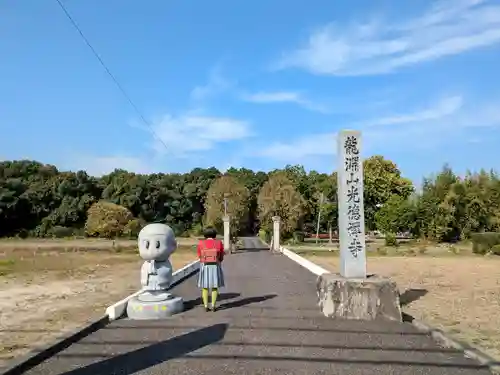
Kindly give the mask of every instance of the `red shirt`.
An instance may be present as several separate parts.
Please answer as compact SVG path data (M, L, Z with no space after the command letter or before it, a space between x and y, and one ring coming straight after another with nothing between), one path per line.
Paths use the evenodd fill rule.
M221 261L222 263L225 254L224 249L223 242L219 240L208 238L210 239L200 240L197 247L197 254L199 259L201 256L201 249L203 248L208 249L212 249L213 248L217 250L219 257L219 261Z

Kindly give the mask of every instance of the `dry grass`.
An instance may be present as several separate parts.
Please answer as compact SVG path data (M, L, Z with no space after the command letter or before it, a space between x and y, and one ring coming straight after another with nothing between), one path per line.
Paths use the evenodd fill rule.
M417 249L409 256L381 256L368 258L368 272L390 277L397 282L401 292L410 289L424 289L428 291L426 295L404 307L404 311L418 319L431 325L442 329L458 339L466 341L482 348L488 353L496 358L500 358L500 257L452 256L435 256L443 250L428 248L424 254L420 254ZM338 258L318 255L309 255L309 259L329 270L334 271L339 270Z
M451 245L449 244L436 244L428 241L416 240L398 240L399 246L395 247L391 247L385 246L385 241L382 239L369 240L366 244L368 256L379 256L381 255L396 256L426 255L431 256L464 255L468 256L472 255L472 244L469 242L463 242ZM332 255L338 255L339 247L338 242L328 243L327 241L323 241L317 244L311 241L286 246L297 253L324 253L328 252Z
M103 314L106 307L138 289L141 260L137 253L129 250L136 249L135 242L113 248L110 241L87 241L83 240L26 242L18 241L0 241L0 332L0 365L7 360L24 353L35 343L38 345L51 340L68 330L72 330L91 319ZM171 259L175 270L195 259L195 252L192 246L181 245ZM28 245L23 247L19 243L24 243Z

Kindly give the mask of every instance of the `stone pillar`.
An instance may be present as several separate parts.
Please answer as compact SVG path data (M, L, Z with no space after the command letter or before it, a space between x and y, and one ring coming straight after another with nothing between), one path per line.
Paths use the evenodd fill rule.
M349 278L366 278L366 256L365 233L364 211L363 190L363 166L361 154L361 133L357 131L343 130L338 135L337 141L338 153L337 151L338 163L337 173L338 179L338 196L340 259L340 273L342 277Z
M230 217L228 216L224 216L223 219L223 226L224 230L223 237L223 241L224 249L227 251L231 250L230 249L231 244L230 241Z
M376 276L367 277L363 193L363 168L361 154L361 134L357 131L341 131L338 136L338 194L339 216L340 266L340 274L325 273L319 276L317 286L318 304L323 314L328 317L335 318L369 320L384 318L398 321L402 320L399 297L399 292L396 284L387 278Z
M273 223L273 234L272 251L276 251L279 252L280 250L280 217L278 216L274 216L272 217Z

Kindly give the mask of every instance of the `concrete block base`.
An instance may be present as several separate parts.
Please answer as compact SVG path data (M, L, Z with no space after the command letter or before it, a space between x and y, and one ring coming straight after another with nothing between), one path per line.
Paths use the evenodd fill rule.
M327 317L348 319L367 320L386 319L398 321L402 321L402 317L399 296L399 292L396 283L390 279L379 277L374 275L364 279L347 279L337 274L326 273L318 276L317 289L320 310Z
M166 293L157 293L156 295L148 292L143 293L130 299L127 304L127 314L129 319L138 320L151 320L164 319L181 312L184 310L183 298Z

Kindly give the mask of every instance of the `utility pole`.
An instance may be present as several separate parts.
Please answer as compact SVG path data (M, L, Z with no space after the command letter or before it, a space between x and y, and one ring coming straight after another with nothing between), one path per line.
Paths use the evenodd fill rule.
M319 230L320 226L321 212L323 201L323 194L322 192L320 198L319 202L319 206L317 222L316 235L316 244L318 244L319 238Z

